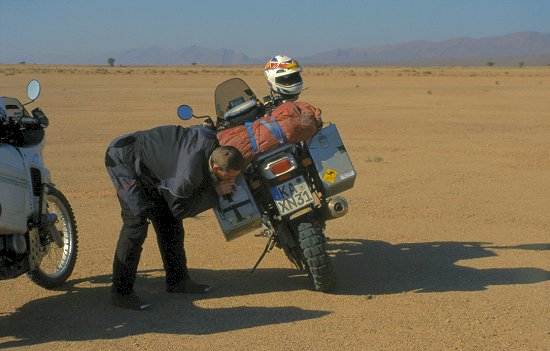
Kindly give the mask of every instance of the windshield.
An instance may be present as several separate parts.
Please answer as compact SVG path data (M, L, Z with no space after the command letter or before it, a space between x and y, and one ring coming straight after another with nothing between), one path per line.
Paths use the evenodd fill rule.
M252 99L256 99L256 97L249 86L240 78L232 78L218 85L215 91L215 104L216 114L218 119L222 118L227 111L236 106Z

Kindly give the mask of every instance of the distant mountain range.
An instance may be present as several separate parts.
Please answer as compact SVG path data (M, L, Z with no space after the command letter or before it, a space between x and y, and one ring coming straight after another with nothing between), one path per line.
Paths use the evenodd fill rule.
M479 39L465 38L457 38L439 42L415 41L392 45L369 48L345 49L339 49L321 53L302 59L310 64L331 64L354 65L389 64L413 62L420 63L443 63L447 61L451 63L466 62L480 62L484 64L489 60L498 63L499 59L525 58L531 61L536 57L543 58L543 64L550 63L550 34L546 34L534 32L521 32L502 36Z
M478 39L466 38L457 38L438 42L414 41L391 45L367 48L338 49L298 58L301 63L307 65L404 65L457 66L484 65L490 61L497 65L517 65L520 61L527 65L550 65L550 34L534 32L519 32L501 36ZM113 52L75 56L67 55L49 55L9 58L10 63L24 62L31 63L86 64L106 65L109 57L115 58L115 65L221 65L252 65L263 64L268 58L253 58L230 49L214 49L195 46L179 49L167 49L156 46Z

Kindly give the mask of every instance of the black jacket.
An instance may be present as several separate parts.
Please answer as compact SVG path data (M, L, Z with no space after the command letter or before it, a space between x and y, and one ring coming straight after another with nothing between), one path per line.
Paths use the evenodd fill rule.
M219 144L214 131L200 126L186 128L179 126L162 126L153 129L134 133L135 139L134 150L136 173L139 180L143 187L142 192L148 205L158 197L159 192L176 218L190 217L213 207L217 204L218 199L209 169L209 158L213 151Z

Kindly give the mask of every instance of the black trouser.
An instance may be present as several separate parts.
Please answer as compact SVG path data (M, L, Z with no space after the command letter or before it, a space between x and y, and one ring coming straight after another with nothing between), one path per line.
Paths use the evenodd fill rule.
M113 291L122 294L128 294L132 292L135 281L143 244L147 235L148 227L147 217L151 220L156 233L158 244L166 273L166 285L175 285L187 276L186 257L184 247L184 231L182 221L175 218L164 201L155 201L155 206L144 215L137 216L133 215L126 204L119 198L123 223L117 245L113 266Z
M132 156L135 139L134 135L124 135L114 140L106 151L105 165L116 190L121 208L121 215L123 223L116 249L113 265L113 291L122 294L128 294L132 292L135 281L143 244L147 235L149 218L152 223L157 236L157 240L166 273L166 284L175 285L187 276L186 258L184 248L184 232L182 221L175 218L164 199L152 185L137 179L134 169L135 160ZM140 208L150 208L144 213L140 212Z

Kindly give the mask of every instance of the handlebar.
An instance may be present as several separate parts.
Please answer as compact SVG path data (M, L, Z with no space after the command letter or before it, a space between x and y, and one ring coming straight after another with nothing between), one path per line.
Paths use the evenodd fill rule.
M28 125L34 125L39 123L40 122L36 119L32 117L21 117L19 121L21 124Z
M32 117L25 116L21 117L18 119L18 123L19 123L24 126L38 126L38 125L43 128L46 128L49 124L49 120L47 117L40 108L37 107L31 111Z
M32 116L38 121L43 128L46 128L49 124L49 120L48 118L39 107L37 107L31 111Z
M18 129L21 128L26 129L26 127L35 127L46 128L49 124L49 120L47 116L43 112L40 108L35 108L32 112L32 116L29 116L27 112L16 115L11 118L1 119L0 124L7 128L12 128L14 127Z

